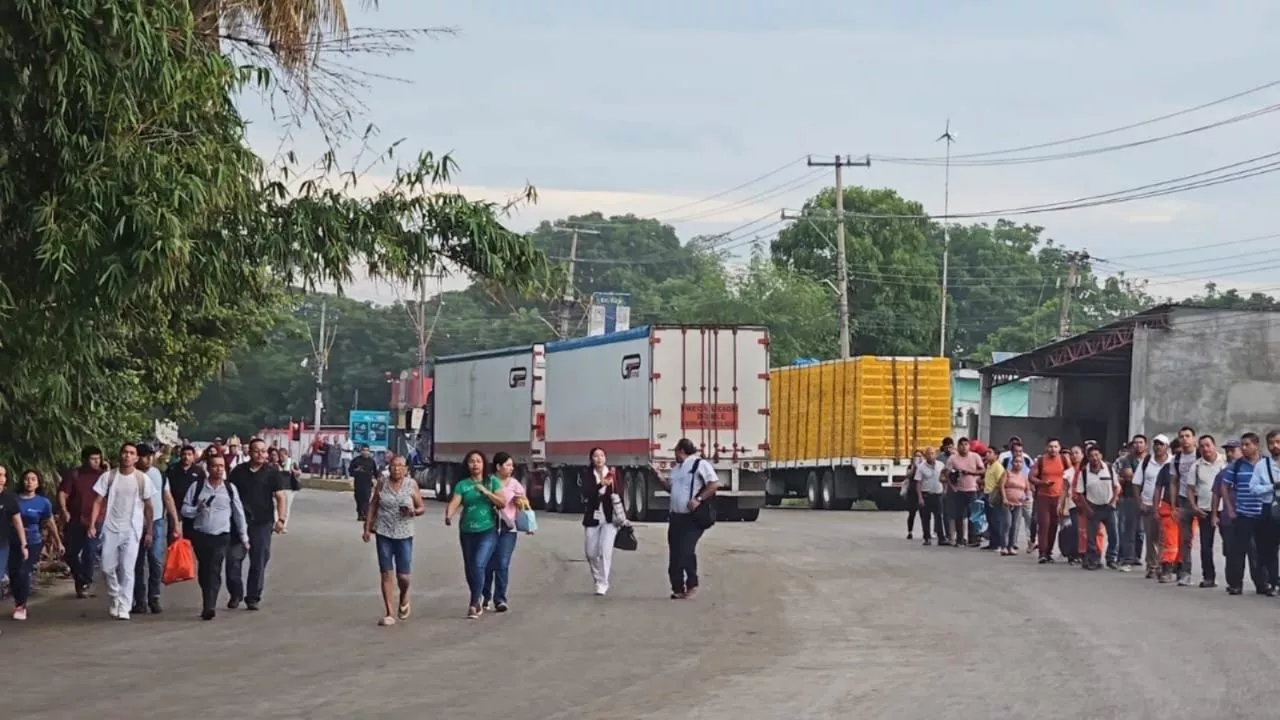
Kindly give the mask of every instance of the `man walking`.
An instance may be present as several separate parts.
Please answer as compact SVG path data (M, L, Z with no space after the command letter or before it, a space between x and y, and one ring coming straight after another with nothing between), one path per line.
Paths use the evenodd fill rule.
M1100 570L1102 559L1101 549L1098 545L1098 532L1100 527L1105 527L1107 536L1106 565L1110 569L1119 570L1117 559L1119 544L1116 522L1116 507L1119 501L1121 488L1112 471L1104 461L1101 449L1095 445L1089 447L1087 463L1082 470L1078 485L1082 497L1088 509L1085 538L1087 552L1084 566L1086 570Z
M1117 531L1120 537L1120 562L1122 569L1131 568L1138 564L1142 549L1140 545L1141 535L1141 495L1142 481L1137 472L1148 455L1147 438L1141 434L1135 434L1130 442L1129 452L1119 460L1113 470L1117 475L1121 485L1121 496L1117 506Z
M135 581L132 612L138 614L152 613L157 614L162 612L160 597L169 537L171 532L174 539L181 537L182 530L176 506L165 476L153 464L155 452L148 444L139 444L138 449L138 469L146 474L152 486L153 496L151 502L153 521L151 532L152 544L138 553L135 570Z
M171 496L175 501L179 502L186 497L188 490L196 484L206 479L206 474L197 461L197 454L195 448L190 445L184 445L181 449L179 462L168 469L164 476L168 483ZM182 520L182 531L184 535L190 535L192 530L192 521L184 516ZM225 458L223 465L225 475Z
M1055 438L1050 438L1047 443L1045 453L1035 463L1031 471L1030 481L1035 489L1034 507L1039 537L1037 543L1040 555L1039 564L1054 563L1053 551L1058 532L1059 506L1064 487L1066 462L1061 453L1061 442Z
M1177 523L1179 537L1176 573L1178 586L1190 586L1193 568L1192 554L1192 544L1196 523L1196 516L1191 507L1189 497L1189 491L1194 482L1194 473L1199 454L1198 443L1194 429L1184 426L1179 430L1177 450L1170 465L1170 476L1175 492L1175 518Z
M378 472L377 464L372 456L368 445L361 445L359 456L353 459L348 468L349 473L353 478L353 487L358 521L362 522L366 519L375 478Z
M65 546L66 560L73 577L77 599L89 597L97 563L99 542L89 531L92 522L93 508L96 497L93 489L102 473L102 454L100 449L91 446L83 449L81 453L82 462L79 467L64 474L58 490L59 502L65 527Z
M1199 455L1193 467L1191 475L1185 483L1186 489L1187 508L1200 535L1200 560L1202 568L1202 579L1199 588L1216 588L1216 573L1214 553L1214 544L1216 507L1214 491L1215 482L1225 466L1225 460L1218 451L1214 438L1210 435L1204 435L1198 441ZM1189 564L1186 569L1189 576L1191 569Z
M672 599L692 599L697 595L699 584L697 565L696 546L705 529L698 524L695 514L703 503L711 502L718 487L718 480L712 464L701 458L696 447L689 438L683 438L673 447L677 464L671 471L668 479L658 479L669 491L669 516L667 537L669 549L669 577Z
M1280 484L1280 430L1271 430L1266 435L1266 451L1261 453L1262 459L1255 472L1259 477L1259 484L1264 477L1267 485L1259 488L1259 495L1264 507L1259 522L1259 533L1256 540L1258 557L1264 568L1274 591L1280 594L1280 529L1273 513L1273 507L1276 500L1276 489Z
M225 457L215 456L209 460L209 474L207 480L202 477L193 484L184 495L182 515L192 521L192 541L197 563L197 578L202 597L202 620L212 620L216 615L216 604L221 585L221 575L229 545L235 543L246 552L251 549L243 506L234 486L226 482Z
M1242 457L1228 465L1222 481L1224 509L1230 521L1232 538L1228 546L1226 569L1227 591L1230 595L1242 595L1245 561L1249 563L1256 593L1274 597L1276 592L1273 588L1265 566L1258 557L1257 551L1263 507L1262 492L1269 483L1265 477L1258 478L1257 468L1263 461L1258 434L1250 432L1240 438Z
M1212 493L1212 503L1211 516L1218 530L1222 546L1222 553L1225 558L1230 557L1233 532L1225 506L1226 498L1224 484L1224 480L1228 471L1234 462L1242 457L1242 452L1240 442L1236 440L1231 440L1223 444L1224 465L1215 478Z
M146 474L137 469L138 449L134 443L126 443L121 447L118 468L102 473L93 489L95 496L88 531L90 538L97 535L98 520L102 517L102 563L110 603L109 616L121 620L129 620L135 580L135 564L140 547L149 547L152 541L153 513L152 499L155 493Z
M278 468L267 464L267 451L265 441L255 437L249 441L249 459L231 471L228 480L234 487L242 503L246 521L248 544L247 548L237 538L227 552L226 563L227 585L230 596L227 609L236 609L242 601L248 610L257 611L263 595L273 533L281 531L287 520L285 486ZM242 566L247 554L249 562L247 589Z
M1145 536L1146 579L1156 579L1160 569L1160 519L1156 502L1156 493L1161 473L1170 462L1169 443L1167 436L1161 434L1152 439L1153 453L1142 461L1135 474L1135 483L1141 482L1141 492L1140 496L1142 523Z

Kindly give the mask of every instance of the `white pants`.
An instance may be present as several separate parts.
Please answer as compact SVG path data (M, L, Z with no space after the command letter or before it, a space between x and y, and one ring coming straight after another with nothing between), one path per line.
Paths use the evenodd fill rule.
M608 588L617 527L605 521L600 521L599 525L585 528L585 556L597 590Z
M292 516L292 507L295 491L290 489L283 490L285 498L286 527L287 529L287 519ZM275 520L279 521L280 519L278 510L275 513Z
M140 545L140 538L130 530L124 533L113 532L104 529L102 540L102 568L109 597L114 606L119 607L123 606L126 611L132 606L135 580L135 565Z

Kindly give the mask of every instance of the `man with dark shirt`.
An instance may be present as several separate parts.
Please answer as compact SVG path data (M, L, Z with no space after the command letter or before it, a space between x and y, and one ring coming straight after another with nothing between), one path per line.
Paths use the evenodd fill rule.
M91 597L91 590L100 541L90 537L88 531L91 521L93 507L96 497L93 487L103 472L102 455L100 448L90 446L82 449L82 466L65 473L58 489L59 502L65 527L65 546L66 560L74 579L77 598Z
M206 479L206 473L196 461L197 455L195 448L190 445L184 445L181 449L179 462L170 466L165 473L175 502L180 504L186 496L188 490L199 481ZM183 532L187 537L191 534L193 527L193 520L183 517Z
M349 466L348 471L354 480L354 494L358 520L362 522L366 519L375 478L378 472L377 463L371 455L370 448L366 445L361 445L359 456L353 459Z
M3 577L6 570L10 565L8 561L11 553L25 561L23 553L27 552L27 536L21 518L18 498L16 494L4 489L5 474L0 473L0 561L5 562L0 568L0 577ZM13 583L12 577L9 583Z
M265 583L266 568L269 561L272 534L280 532L287 521L287 513L284 489L286 485L278 468L267 464L267 451L265 441L254 437L249 444L249 459L232 470L229 479L242 501L248 531L249 547L247 552L238 537L230 542L226 559L227 588L230 595L228 609L236 609L242 600L248 610L257 610L261 601ZM249 560L247 589L242 568L246 553Z

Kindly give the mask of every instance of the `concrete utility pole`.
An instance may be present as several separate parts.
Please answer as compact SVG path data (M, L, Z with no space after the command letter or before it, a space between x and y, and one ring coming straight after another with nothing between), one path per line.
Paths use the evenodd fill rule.
M600 235L600 231L581 229L574 227L556 227L557 231L572 232L572 237L568 263L568 275L559 312L559 334L561 338L568 338L571 309L574 298L573 294L575 267L580 234L591 235Z
M1088 253L1071 251L1066 253L1065 257L1068 263L1068 275L1064 284L1060 310L1059 329L1057 339L1060 340L1068 337L1070 330L1070 307L1075 289L1079 284L1078 269L1081 262L1087 261L1091 258Z
M949 253L949 228L950 224L949 211L949 181L951 146L955 140L954 136L950 133L948 118L944 132L936 141L946 141L946 147L944 179L944 244L942 260L940 315L939 357L946 357L946 336L948 287Z
M850 316L848 282L848 265L845 238L845 226L843 188L843 167L871 167L869 156L860 161L853 161L847 156L835 155L833 161L815 161L810 157L807 162L809 167L835 167L835 207L837 227L836 238L836 245L838 269L838 286L840 333L840 358L850 358Z
M315 365L314 376L316 380L314 406L314 428L318 430L322 423L322 416L324 407L323 394L324 377L333 343L336 336L336 328L327 328L327 302L322 301L321 306L319 338L312 338L312 345Z

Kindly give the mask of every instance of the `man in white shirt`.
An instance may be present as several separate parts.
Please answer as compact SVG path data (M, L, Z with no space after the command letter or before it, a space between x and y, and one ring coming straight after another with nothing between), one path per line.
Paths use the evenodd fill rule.
M703 504L711 502L719 485L714 467L710 462L700 457L698 449L689 439L683 438L673 447L677 464L671 471L669 478L659 480L669 492L668 544L669 548L669 577L672 599L692 599L697 595L699 584L697 566L696 545L706 528L699 525L695 515Z
M1203 435L1198 442L1200 453L1193 467L1190 477L1185 479L1188 510L1199 530L1202 577L1199 588L1216 588L1216 574L1214 548L1213 490L1216 479L1226 464L1226 459L1217 449L1215 439L1210 435Z
M1155 579L1160 571L1160 520L1155 503L1157 484L1161 473L1171 460L1169 449L1169 440L1166 435L1161 434L1152 439L1153 453L1140 463L1135 473L1134 483L1141 481L1141 511L1145 536L1145 551L1146 579Z
M135 577L135 564L140 545L149 547L152 541L153 511L151 501L155 493L147 476L135 466L138 458L137 447L134 443L126 443L121 446L118 468L102 473L93 489L95 497L88 534L91 538L96 536L98 519L105 517L102 527L102 568L105 576L110 606L109 615L115 619L129 620Z
M1101 449L1096 444L1088 447L1088 459L1078 481L1079 491L1088 505L1088 514L1086 526L1086 557L1084 566L1087 571L1101 569L1102 555L1098 543L1099 526L1106 528L1107 542L1105 557L1107 568L1114 570L1121 570L1118 563L1119 535L1117 531L1116 508L1120 498L1121 487L1112 470L1104 460Z
M945 531L943 512L944 477L946 473L946 463L938 458L936 450L931 446L924 449L924 460L913 469L914 475L918 490L918 502L921 509L921 517L924 539L922 545L927 546L932 545L931 528L931 517L933 531L936 533L939 547L949 545Z
M150 547L138 552L135 570L135 581L132 614L162 613L160 600L168 541L171 531L174 538L181 537L181 524L167 479L153 464L155 452L148 444L140 444L137 448L138 454L137 469L145 473L149 480L153 494L150 502L153 520L151 528L152 542Z
M341 477L348 477L348 472L349 466L354 457L355 446L349 436L342 441L340 458L341 464Z
M1176 450L1169 466L1171 480L1176 488L1176 519L1179 525L1179 542L1177 580L1178 586L1190 586L1193 568L1192 551L1192 542L1195 526L1195 516L1190 506L1189 491L1194 482L1194 473L1199 453L1197 439L1194 429L1185 425L1179 432Z

